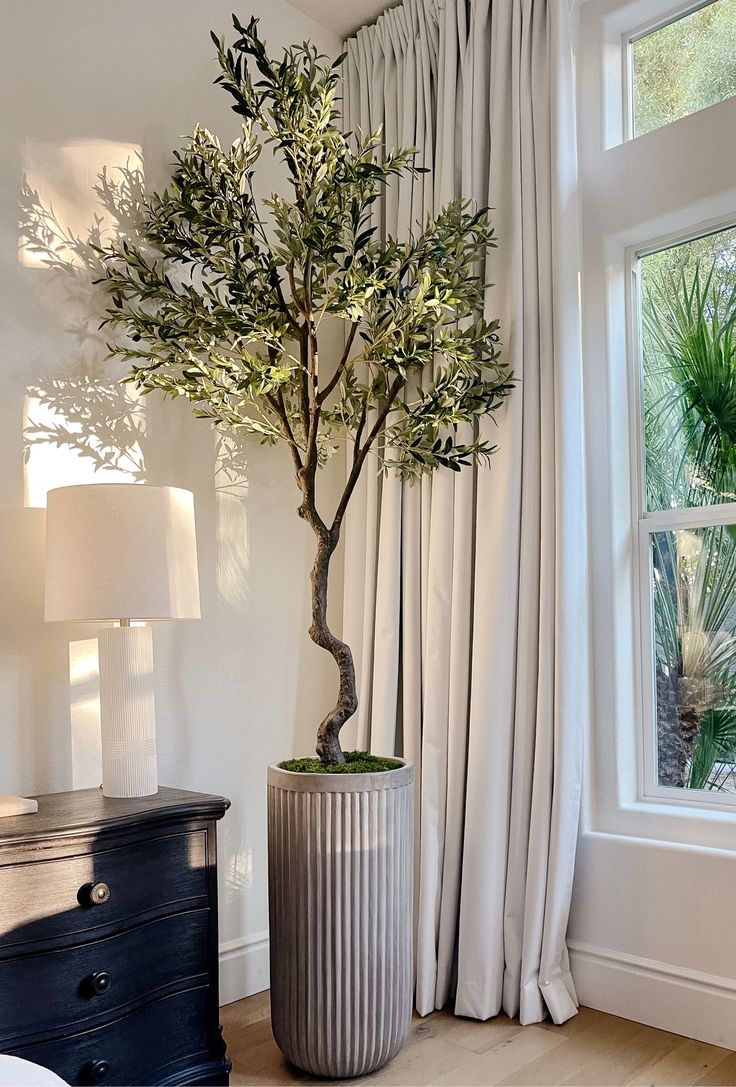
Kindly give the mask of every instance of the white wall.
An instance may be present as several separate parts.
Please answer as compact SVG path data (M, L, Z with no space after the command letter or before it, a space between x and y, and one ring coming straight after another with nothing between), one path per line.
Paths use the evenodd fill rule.
M579 999L585 1005L728 1048L736 1046L736 945L734 941L733 903L736 897L736 857L733 852L585 831L579 844L570 931L571 962Z
M72 392L72 419L86 401L69 378L91 370L104 382L110 379L83 286L75 298L18 249L19 198L24 171L65 222L81 231L95 213L90 187L100 164L116 165L139 146L147 179L160 185L178 139L198 121L228 137L236 133L226 94L211 85L216 73L208 31L228 32L232 0L4 0L0 14L0 95L3 135L0 157L0 629L0 792L52 792L87 782L95 716L94 629L45 626L42 620L44 490L50 485L91 478L94 458L59 449L32 429L49 421L43 407L28 401L28 390L40 381L57 380L52 400ZM213 437L206 423L193 420L185 406L158 403L145 401L145 437L115 471L127 479L142 455L143 479L187 487L195 492L203 614L201 622L161 625L154 630L161 783L225 794L233 801L220 832L223 998L231 999L267 985L265 795L265 768L270 761L313 749L312 731L335 691L331 662L307 640L307 573L312 547L309 530L296 518L297 493L285 451L250 447L246 480L231 486L216 461ZM240 16L261 15L261 31L273 48L310 38L329 55L339 52L339 39L282 0L251 0ZM96 454L108 462L131 426L124 410L117 422L106 408L95 421L106 421L109 449L103 441ZM261 190L277 184L267 163ZM73 759L70 698L78 731ZM30 460L24 465L24 429L31 442ZM73 655L74 685L70 690L70 646Z

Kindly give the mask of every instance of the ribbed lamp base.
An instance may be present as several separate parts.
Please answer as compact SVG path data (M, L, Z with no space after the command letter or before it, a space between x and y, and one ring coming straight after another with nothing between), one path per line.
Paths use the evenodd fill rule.
M410 1027L413 987L412 913L413 845L413 766L406 764L391 772L359 775L297 774L272 766L268 770L269 874L272 1027L276 1042L289 1061L315 1076L347 1078L366 1074L385 1064L402 1048Z
M98 633L99 656L103 791L104 796L118 798L148 796L158 791L156 754L152 632L149 626L102 628Z

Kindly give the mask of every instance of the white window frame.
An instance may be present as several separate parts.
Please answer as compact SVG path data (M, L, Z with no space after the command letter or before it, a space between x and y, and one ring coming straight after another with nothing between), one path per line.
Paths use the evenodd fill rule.
M736 806L719 795L659 786L653 774L653 683L646 670L653 665L648 575L649 535L661 514L646 513L643 501L643 429L641 420L638 299L634 278L639 256L736 223L736 166L722 133L736 130L736 100L730 99L630 140L629 45L636 38L702 5L664 0L584 0L579 7L580 21L577 58L580 188L583 265L582 289L587 445L588 455L595 678L584 817L588 830L733 850ZM682 525L712 516L699 511L672 511ZM717 524L736 517L736 504L716 508Z
M658 765L653 611L650 538L653 533L736 524L736 503L722 503L699 507L648 510L646 496L646 455L643 398L643 360L641 352L641 308L639 262L644 257L736 226L736 209L732 217L705 224L696 229L661 237L656 243L630 249L627 254L628 276L628 344L632 431L632 518L637 526L636 621L639 635L637 652L637 684L640 701L641 723L638 757L639 783L638 792L641 799L711 808L736 808L736 794L721 794L704 790L691 790L659 785L658 780Z

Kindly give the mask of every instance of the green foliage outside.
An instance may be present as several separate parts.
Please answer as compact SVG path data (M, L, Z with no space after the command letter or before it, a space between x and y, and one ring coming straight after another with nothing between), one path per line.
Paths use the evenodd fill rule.
M638 136L736 94L736 0L714 0L689 15L635 41L633 46L634 90L634 134Z
M736 230L730 229L643 258L640 263L642 294L642 343L646 424L647 500L649 510L736 501L736 371L734 363L736 300Z
M661 289L671 296L670 285L683 275L690 283L697 268L706 271L715 266L717 285L722 289L736 285L736 227L718 231L692 240L685 244L673 246L648 255L640 263L642 292L645 296L647 291Z

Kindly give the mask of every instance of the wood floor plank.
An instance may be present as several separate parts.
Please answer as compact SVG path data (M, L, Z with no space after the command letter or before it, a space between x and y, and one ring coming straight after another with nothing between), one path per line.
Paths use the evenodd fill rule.
M426 1019L415 1019L409 1038L405 1046L393 1060L370 1076L347 1082L358 1083L379 1084L383 1087L405 1087L410 1084L414 1087L428 1087L440 1081L439 1077L459 1067L468 1057L469 1051L449 1039L442 1029L437 1030L432 1020L433 1016Z
M702 1042L683 1039L679 1045L643 1069L635 1076L628 1080L628 1084L638 1087L690 1087L698 1082L709 1071L723 1062L731 1055L729 1050Z
M451 1042L471 1052L483 1053L523 1030L519 1023L501 1015L485 1021L474 1020L455 1016L450 1010L442 1010L432 1014L421 1021L425 1029L434 1034L441 1034Z
M586 1087L684 1087L736 1087L736 1053L583 1007L578 1015L558 1028L549 1022L524 1027L502 1015L482 1023L456 1017L449 1011L437 1012L423 1019L415 1016L407 1044L395 1060L372 1075L352 1082L381 1087L556 1087L563 1085ZM276 1087L333 1082L312 1078L287 1064L273 1040L270 1027L268 992L224 1007L220 1012L229 1054L234 1064L230 1087Z
M592 1042L586 1059L575 1072L560 1081L566 1087L590 1087L594 1085L623 1085L649 1064L658 1060L683 1039L677 1036L646 1026L611 1016L611 1020Z
M523 1028L517 1033L486 1052L470 1056L458 1067L447 1074L431 1081L439 1087L490 1087L503 1083L509 1076L557 1047L568 1044L565 1038L534 1026Z
M593 1027L602 1026L612 1018L606 1013L586 1007L580 1007L577 1013L561 1025L555 1024L549 1019L536 1024L540 1029L545 1029L555 1033L562 1033L568 1038L580 1033L586 1032Z
M727 1058L716 1065L697 1080L695 1081L698 1087L734 1087L736 1084L736 1053L731 1053Z
M227 1034L223 1033L228 1046L228 1055L233 1063L231 1086L246 1085L253 1087L257 1085L278 1085L310 1082L310 1077L286 1063L272 1036L270 1018L258 1021L240 1029L231 1029Z
M509 1087L555 1087L566 1082L596 1057L600 1049L600 1040L609 1026L608 1019L602 1012L587 1015L579 1014L562 1026L551 1030L565 1038L567 1044L543 1055L514 1073L502 1082Z
M231 1029L241 1029L253 1023L270 1018L270 992L266 990L246 999L225 1005L220 1008L220 1021L224 1033Z

